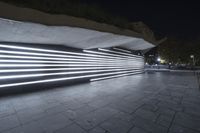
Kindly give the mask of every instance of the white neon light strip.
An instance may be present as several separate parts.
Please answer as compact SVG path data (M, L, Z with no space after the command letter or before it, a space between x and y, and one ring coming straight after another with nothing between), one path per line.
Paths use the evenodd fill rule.
M102 65L109 64L120 64L124 62L115 62L111 63L105 62L69 62L55 61L48 61L34 60L0 60L0 63L4 62L5 63L42 63L57 64L104 64ZM135 63L133 61L129 63Z
M42 56L47 57L45 56L50 57L56 57L71 58L86 59L100 59L104 58L111 59L116 59L116 57L111 57L99 55L95 55L95 57L80 56L68 55L64 55L52 54L40 53L28 52L14 51L0 50L0 53L11 54L25 55L36 56Z
M103 66L116 66L115 64L111 65L105 64L106 65L100 64L91 65L93 64L90 65L86 64L75 65L77 64L0 64L0 68L3 67L3 68L6 67L12 68L19 67L48 67L46 66L51 67L57 67L61 66L70 67L77 67L86 66L84 67L88 66L86 67L95 66L97 67L100 66L98 67ZM140 66L143 64L137 63L139 64L134 64L134 66ZM128 65L130 66L126 66L126 67L130 67L133 65ZM125 66L122 64L120 65L118 66Z
M121 57L116 55L114 55L118 57L116 57L104 56L106 55L108 54L100 55L89 54L81 53L70 52L66 52L66 53L70 54L68 53L72 54L73 53L73 55L66 55L52 54L42 53L26 52L10 51L4 50L0 50L0 53L14 54L27 55L43 56L56 57L74 58L87 59L100 59L104 58L109 59L115 59ZM13 47L13 46L3 46L6 47ZM91 57L87 57L88 56L93 56ZM25 49L29 49L31 48L27 48ZM17 46L14 46L14 48L15 47ZM79 55L78 57L76 56ZM1 43L0 45L1 47ZM85 55L86 57L84 57Z
M131 53L133 52L123 49L119 48L114 47L116 48L113 48L113 49L124 52Z
M36 74L32 74L16 75L6 76L2 76L1 75L0 80L4 79L2 80L9 79L13 79L17 78L15 79L24 78L29 78L36 77L49 76L60 75L58 76L62 75L66 75L81 74L95 73L102 72L108 72L117 71L121 71L126 72L124 71L130 72L128 71L133 71L133 69L110 69L108 70L96 70L84 71L68 72L62 72L52 73Z
M34 59L45 60L49 60L64 61L81 61L94 62L98 62L102 61L109 62L124 61L132 61L133 60L134 62L134 59L130 60L109 60L105 59L97 60L91 60L83 59L85 60L81 59L77 59L65 58L56 58L42 57L27 56L23 56L9 55L4 55L0 54L0 58L11 58L26 59ZM141 61L143 61L142 59Z
M0 47L4 48L8 48L16 50L16 49L25 50L35 51L44 52L53 53L64 54L68 54L82 56L88 56L97 57L101 57L105 58L105 55L104 57L105 53L104 55L99 55L87 54L83 53L71 52L64 51L52 50L45 49L33 48L20 46L16 46L8 45L0 44ZM57 57L55 56L59 57L63 56L62 57L67 56L65 55L49 54L48 54L45 56L52 56ZM31 53L34 55L37 53L29 52L28 51L29 55ZM36 54L39 55L43 55L45 54L39 53ZM106 57L112 59L115 57Z
M29 47L17 46L8 45L0 44L0 47L5 48L10 48L16 50L17 49L24 50L37 51L41 52L56 53L61 54L65 54L69 55L67 54L82 56L87 56L102 57L98 55L88 54L83 53L71 52L64 51L52 50L45 49L33 48ZM66 56L64 55L57 55L60 56ZM55 55L53 54L52 54L50 55Z
M116 60L112 62L100 61L78 61L74 62L70 61L56 61L52 60L54 61L39 60L22 60L16 59L18 60L8 59L0 59L0 62L11 63L44 63L59 64L65 64L69 63L78 64L93 64L91 63L95 64L93 63L97 64L95 63L102 64L113 64L122 63L126 63L127 61L126 60L122 61ZM128 61L128 62L137 63L139 62L138 61L132 60L130 61ZM144 62L140 62L138 63L143 63ZM9 55L8 57L10 57Z
M0 73L5 73L20 72L32 72L47 71L66 71L81 70L93 70L108 69L142 69L142 67L126 67L128 68L124 67L89 67L91 68L85 67L86 68L82 67L84 68L55 68L39 69L12 69L0 70Z
M112 56L112 59L114 55L116 59L117 58L123 59L126 58L132 59L130 58L138 59L138 58L130 56L119 55L115 54L107 53L96 51L87 50L83 50L83 52L95 54L105 55L108 56ZM140 58L142 58L141 56Z
M120 74L118 75L110 76L99 78L90 79L91 82L102 80L114 78L125 76L129 76L130 75L143 73L145 71L134 71L136 72L125 74Z
M98 50L100 51L109 52L117 54L121 54L126 56L126 57L128 56L131 57L129 56L139 58L144 58L141 56L135 55L122 52L116 51L105 49L99 48Z
M100 62L73 62L59 61L52 61L38 60L0 60L0 62L4 62L9 63L7 62L12 63L43 63L58 64L67 64L68 63L79 64L81 64L79 63L84 64L98 63Z
M127 73L129 72L112 72L114 73L99 74L95 74L82 76L70 77L61 78L51 79L41 80L37 81L39 80L34 81L24 82L16 83L6 84L0 85L0 88L9 87L11 87L23 85L27 85L41 83L53 82L58 81L72 80L85 78L89 78L101 76L113 75L118 74L122 74ZM132 72L134 72L133 70ZM131 74L131 71L130 72Z

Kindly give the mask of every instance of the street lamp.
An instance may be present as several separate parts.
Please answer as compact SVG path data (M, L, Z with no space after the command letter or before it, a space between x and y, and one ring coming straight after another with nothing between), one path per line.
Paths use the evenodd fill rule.
M194 55L190 55L190 57L193 61L193 66L195 66L195 59Z

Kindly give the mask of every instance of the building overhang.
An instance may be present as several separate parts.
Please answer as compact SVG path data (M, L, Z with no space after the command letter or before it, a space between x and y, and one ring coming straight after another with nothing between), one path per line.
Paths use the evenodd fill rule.
M83 19L65 15L53 15L45 13L32 9L18 7L0 2L0 41L3 42L33 43L44 44L64 45L66 46L83 49L101 48L112 47L120 46L120 47L132 50L145 50L154 47L156 44L156 42L149 41L140 34L130 30L124 30L114 26L95 22L90 20Z

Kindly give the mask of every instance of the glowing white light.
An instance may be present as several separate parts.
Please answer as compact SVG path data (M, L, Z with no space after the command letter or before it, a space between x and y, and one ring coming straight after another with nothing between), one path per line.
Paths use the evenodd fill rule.
M111 69L107 70L96 70L84 71L68 72L62 72L52 73L36 74L29 74L19 75L3 76L0 77L0 80L10 79L17 78L15 79L24 78L28 78L32 77L30 78L36 77L47 76L64 75L80 74L86 74L93 73L104 72L119 71L124 71L122 72L127 71L131 71L134 69Z
M144 62L141 60L142 61L130 60L115 60L111 61L101 60L94 61L88 60L75 60L75 62L72 59L72 61L68 59L66 60L61 60L63 61L57 60L47 61L45 60L49 60L49 58L45 58L41 57L43 58L38 57L40 58L36 57L38 58L33 57L21 56L16 56L4 55L0 55L0 61L1 62L20 62L18 63L28 62L37 63L35 62L41 63L103 63L107 64L118 63L133 62L131 63L138 62ZM15 58L18 60L9 59L1 59L2 58ZM29 60L19 60L20 59L31 59ZM37 59L39 60L34 60Z
M113 48L113 49L124 52L130 53L132 52L124 49L118 48Z
M117 62L117 61L112 63L108 62L85 62L87 61L83 62L75 62L67 61L69 62L63 61L50 61L36 60L0 60L0 62L9 63L41 63L56 64L104 64L102 65L109 64L107 65L112 64L121 64L124 62ZM134 61L130 62L133 63L134 63Z
M32 55L37 56L42 56L46 57L44 56L51 57L58 57L71 58L86 59L97 59L95 60L104 58L109 59L116 59L115 57L111 57L107 56L97 55L94 57L81 56L73 55L66 55L52 54L40 53L28 52L14 51L0 50L0 53L13 54L23 55L27 55L34 56Z
M63 51L49 50L34 48L30 48L26 47L16 46L4 45L0 44L0 47L6 48L17 49L24 50L39 51L48 52L52 53L53 51L57 53L64 53L69 55L52 54L42 53L27 52L11 51L4 50L0 50L0 53L14 54L27 55L45 56L54 57L76 58L85 59L100 59L104 58L109 59L115 59L120 57L124 57L123 56L110 54L105 53L101 53L101 55L89 54L84 53L68 52ZM90 51L84 50L86 51L89 53L93 52L91 51L89 52ZM107 56L108 55L113 55L111 56L113 57ZM116 56L117 57L114 57L112 56ZM96 51L92 51L94 52ZM78 54L78 58L77 56Z
M122 57L126 57L129 58L132 57L138 57L135 59L140 58L144 58L141 56L134 55L132 54L124 53L116 51L105 49L99 48L98 50L106 52L111 52L112 53L126 55Z
M17 46L8 45L0 44L0 47L4 48L8 48L16 50L17 49L22 50L37 51L42 52L55 53L59 53L57 54L49 54L53 56L55 55L60 56L66 56L64 55L57 55L60 54L65 54L70 55L68 54L72 55L85 56L90 56L94 57L92 56L97 57L106 57L104 56L96 55L83 53L71 52L65 51L51 50L45 49L33 48L29 47Z
M136 72L126 74L122 74L111 76L110 76L99 78L90 79L91 82L102 80L113 78L115 78L125 76L129 76L130 75L143 73L145 71L134 71Z
M42 77L46 79L31 81L27 81L25 82L4 84L0 85L0 88L5 87L9 87L23 85L51 82L62 81L67 80L80 79L85 78L97 80L98 79L108 78L126 75L133 73L141 72L143 70L144 62L143 57L138 58L137 56L128 53L124 53L105 49L98 49L103 52L87 50L84 50L85 53L72 52L53 50L26 47L7 45L0 44L0 48L13 49L11 50L0 50L0 69L1 67L0 73L5 75L9 73L7 76L0 76L0 80L17 79L25 78ZM67 77L50 79L46 76L65 76ZM27 73L25 72L37 72L37 73ZM16 50L22 50L24 51L15 51ZM38 67L45 67L43 68L36 68ZM80 74L84 74L81 77ZM32 80L31 78L26 80ZM21 72L24 72L22 75Z
M95 67L100 66L98 67L103 66L116 66L116 64L101 64L96 63L92 64L77 64L79 65L73 64L0 64L0 67L7 67L11 68L20 67L48 67L46 66L51 67L58 67L62 66L69 67L77 67L86 66L84 67L97 66ZM142 64L137 63L139 64L135 64L134 66L139 66ZM129 65L126 67L130 67L133 65ZM119 65L117 66L123 66L123 64Z
M88 50L83 50L83 52L95 54L99 54L97 55L101 54L100 55L112 56L113 59L115 55L116 57L114 58L121 58L122 59L127 58L131 59L129 58L134 58L136 61L137 58L129 56L130 57L126 56L120 55L108 53L101 52Z
M6 84L0 85L0 88L9 87L11 87L23 85L27 85L41 83L54 82L59 81L72 80L85 78L89 78L101 76L105 76L119 74L123 74L128 73L128 71L126 72L114 72L110 73L98 74L87 75L81 76L68 77L62 78L49 79L41 80L32 81L24 82L16 83ZM130 73L135 71L129 71Z
M161 60L160 56L159 58L158 56L157 61L160 62Z
M1 70L0 73L5 73L20 72L32 72L47 71L66 71L81 70L93 70L108 69L143 69L140 67L83 67L79 68L54 68L38 69L11 69Z
M81 64L79 63L86 64L90 64L95 62L73 62L67 61L69 62L65 61L53 61L39 60L0 60L0 62L5 62L9 63L7 62L12 63L43 63L58 64L65 64L69 63L78 64L76 63ZM96 62L94 63L98 63L100 62Z

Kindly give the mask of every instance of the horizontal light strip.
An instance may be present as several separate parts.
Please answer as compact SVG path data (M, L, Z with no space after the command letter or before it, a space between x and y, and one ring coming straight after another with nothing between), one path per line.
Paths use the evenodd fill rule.
M14 51L0 50L0 53L11 54L25 55L36 56L52 57L56 57L71 58L86 59L100 59L104 58L111 59L118 59L118 57L110 57L106 56L96 55L96 57L79 56L69 55L64 55L50 54L38 53L28 52Z
M137 57L142 58L144 57L135 55L122 52L116 51L105 49L99 48L98 50L100 51L109 52L117 54L122 54L126 56L126 57L128 56L131 57L129 56L134 57L139 58Z
M119 48L114 47L116 48L113 48L113 49L124 52L131 53L133 52L123 49Z
M1 75L0 80L8 79L12 79L17 78L15 79L23 78L27 78L38 77L47 76L51 76L60 75L58 76L63 75L67 75L80 74L95 73L104 72L119 71L131 71L134 69L110 69L108 70L96 70L84 71L68 72L62 72L52 73L36 74L28 74L20 75L2 76Z
M106 62L71 62L67 61L69 62L63 61L50 61L36 60L0 60L0 64L1 62L8 63L42 63L57 64L117 64L121 63L120 64L124 62L112 62L114 63ZM136 61L129 61L133 63Z
M112 62L116 62L116 60L109 60L105 59L97 60L93 60L83 59L85 60L81 59L77 59L65 58L55 58L45 57L41 57L27 56L21 56L17 55L19 56L13 55L4 55L0 54L0 58L11 58L26 59L34 59L49 60L64 61L73 61L71 60L76 61L82 61L95 62L99 62L97 61L101 62L99 61ZM126 61L130 61L135 59L128 60L126 59ZM122 60L120 60L118 61L122 61ZM124 59L123 62L124 61L125 61Z
M85 78L89 78L101 76L105 76L110 75L119 74L128 73L126 72L112 72L114 73L99 74L86 75L82 76L68 77L62 78L58 78L50 79L40 80L25 82L16 83L6 84L0 85L0 88L9 87L11 87L23 85L27 85L41 83L54 82L59 81L72 80ZM134 72L133 70L132 72ZM131 71L130 72L131 74Z
M38 69L12 69L0 70L0 73L5 73L20 72L35 72L39 71L37 72L42 71L61 71L65 70L69 71L78 70L94 70L98 69L96 70L103 69L125 69L126 67L89 67L90 68L86 67L85 68L83 67L81 68L54 68ZM142 67L127 67L127 68L128 69L132 69L130 68L135 69L142 69Z
M87 54L83 53L71 52L63 51L53 50L43 49L35 48L25 47L19 46L15 46L0 44L0 47L5 48L10 48L16 50L16 49L25 50L35 51L44 52L53 53L66 54L77 55L81 56L85 56L100 57L104 57L105 59L105 56L99 55ZM50 55L55 57L55 56L59 57L62 56L62 57L67 55L48 54L49 57ZM38 55L43 53L37 53ZM107 57L112 59L114 57L110 58L112 57ZM34 54L35 53L29 52L30 53Z
M139 60L139 58L128 56L120 55L108 53L95 51L87 50L83 50L83 52L95 54L97 54L109 56L116 56L116 58L121 58L122 59L126 58L130 59L133 58L137 60L138 58ZM144 57L139 57L142 58Z
M7 62L14 63L46 63L57 64L55 63L60 64L65 64L69 63L78 64L86 64L86 63L90 64L94 63L97 64L95 63L102 64L112 64L123 63L130 62L135 63L133 62L139 63L143 63L142 61L128 60L130 61L124 60L116 60L112 62L102 61L98 60L100 61L82 61L84 60L80 61L73 62L69 61L56 61L52 60L54 61L39 60L19 60L17 57L17 60L9 59L0 59L0 62L5 62L9 63ZM8 57L12 57L10 56L5 56ZM5 57L4 55L3 57Z
M6 48L10 48L16 50L16 49L23 50L37 51L42 52L55 53L61 54L65 54L69 55L67 54L74 55L83 56L102 57L98 55L88 54L83 53L71 52L64 51L52 50L44 49L34 48L19 46L14 46L8 45L0 44L0 47ZM59 56L67 56L65 55L57 55ZM54 56L54 54L50 54L50 55ZM56 55L58 54L55 54Z
M110 76L99 78L90 79L91 82L102 80L113 78L115 78L125 76L136 74L142 73L145 71L138 71L140 72L136 71L135 72L126 74L122 74L111 76Z
M79 65L75 64L0 64L0 68L3 67L7 67L11 68L18 67L48 67L46 66L51 67L58 67L62 66L69 67L79 67L84 66L82 67L86 66L84 67L88 66L86 67L94 66L98 67L99 66L116 66L116 64L110 64L112 65L104 64L94 64L96 65L90 64L77 64ZM141 63L137 63L136 65L135 63L134 66L139 66L143 64ZM129 65L126 67L130 67L133 66L133 65ZM122 64L120 65L118 66L125 66Z

